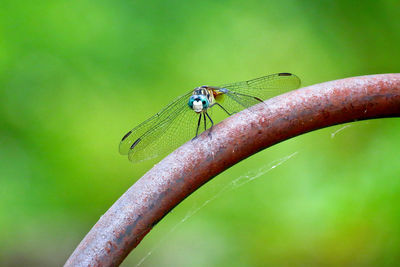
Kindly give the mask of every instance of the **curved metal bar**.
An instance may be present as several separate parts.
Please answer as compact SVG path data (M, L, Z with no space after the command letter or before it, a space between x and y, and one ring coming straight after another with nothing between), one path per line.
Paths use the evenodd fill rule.
M348 78L310 86L278 96L255 106L234 115L214 126L211 133L205 132L196 139L188 142L169 155L156 165L141 178L126 192L115 203L99 220L82 241L67 261L65 266L118 266L129 253L164 216L194 191L211 179L234 164L272 145L307 132L342 123L368 119L400 116L400 74L383 74Z

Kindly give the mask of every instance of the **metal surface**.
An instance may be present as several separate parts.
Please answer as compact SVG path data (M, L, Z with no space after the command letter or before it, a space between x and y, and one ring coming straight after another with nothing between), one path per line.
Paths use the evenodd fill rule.
M82 241L67 261L65 266L117 266L154 226L159 221L172 209L199 187L220 173L236 163L263 149L285 140L310 131L337 124L366 119L400 116L400 74L385 74L350 78L318 84L287 93L266 101L267 105L262 103L234 115L212 128L212 133L205 132L196 139L186 143L156 165L139 180L125 193L116 202L100 219Z

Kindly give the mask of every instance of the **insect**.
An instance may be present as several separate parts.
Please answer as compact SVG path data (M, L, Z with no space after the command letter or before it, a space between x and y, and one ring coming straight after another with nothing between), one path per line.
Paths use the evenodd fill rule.
M192 138L198 136L201 132L214 125L214 122L209 113L210 110L218 108L228 115L232 114L261 102L264 100L291 90L296 89L300 86L300 80L296 75L288 73L277 73L246 81L218 86L200 86L179 97L166 106L165 108L127 133L122 139L119 146L120 153L124 155L128 154L128 158L133 162L138 162L156 157L171 151Z

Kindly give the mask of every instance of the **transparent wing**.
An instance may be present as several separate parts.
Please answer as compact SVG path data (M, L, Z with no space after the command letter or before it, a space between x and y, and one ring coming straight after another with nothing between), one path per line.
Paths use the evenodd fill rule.
M300 79L296 75L288 73L277 73L246 81L219 86L220 90L223 94L216 100L230 112L237 112L245 108L247 108L260 102L260 100L265 100L283 93L299 88L301 83ZM226 89L228 90L221 90Z
M187 106L187 102L189 97L192 93L191 91L184 95L180 96L159 112L130 131L123 137L120 143L119 148L120 153L124 155L129 153L131 147L134 143L136 141L148 131L154 127L158 124L168 119L172 115L170 114L175 114L184 107Z
M192 91L178 98L162 110L129 132L122 138L119 148L121 154L128 154L129 159L133 162L138 162L167 154L195 136L198 125L200 122L199 134L211 125L209 121L204 119L203 115L196 114L193 110L188 107L187 103ZM300 85L300 80L297 76L287 73L278 73L247 81L229 84L212 88L222 93L216 97L217 102L221 104L230 113L237 112L260 102L261 101L291 90L298 88Z
M168 153L174 150L187 141L195 137L200 115L196 113L186 105L186 106L178 110L165 120L157 124L143 135L136 144L129 152L129 159L133 162L138 162L149 159L164 156ZM199 134L204 131L204 120L200 120Z
M133 162L138 162L164 155L180 146L183 143L195 137L198 123L199 115L194 112L187 104L189 98L193 91L191 91L175 100L162 110L126 134L120 143L119 149L121 154L128 154L129 159ZM204 132L204 120L200 126L199 133Z

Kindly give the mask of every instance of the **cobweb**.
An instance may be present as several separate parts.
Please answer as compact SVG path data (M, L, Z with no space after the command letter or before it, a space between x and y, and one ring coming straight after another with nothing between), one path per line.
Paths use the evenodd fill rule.
M337 134L347 128L352 126L352 124L349 124L345 125L338 129L332 133L331 132L331 137L332 139L336 137Z
M213 196L205 201L200 205L188 211L184 217L177 223L149 250L140 260L135 266L141 266L164 242L175 230L209 204L223 195L223 194L241 187L250 182L261 177L287 161L298 154L300 152L295 152L291 154L273 161L259 168L259 169L250 171L243 175L233 180L226 185L221 189L216 192ZM347 124L332 132L331 132L330 136L332 139L336 137L336 135L340 133L344 130L354 125L352 124Z
M176 224L157 242L135 266L137 267L142 265L153 253L156 249L160 247L169 236L171 234L181 225L193 216L210 203L218 198L225 193L238 188L260 177L274 169L287 161L299 153L294 151L294 153L279 159L273 161L267 164L256 170L249 171L248 173L237 178L232 181L226 185L210 198L204 202L199 206L191 210Z

